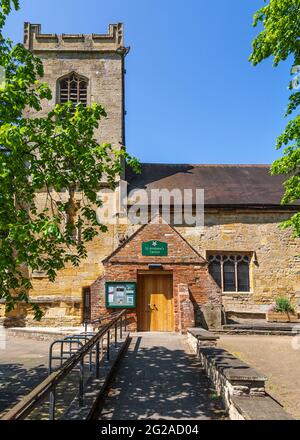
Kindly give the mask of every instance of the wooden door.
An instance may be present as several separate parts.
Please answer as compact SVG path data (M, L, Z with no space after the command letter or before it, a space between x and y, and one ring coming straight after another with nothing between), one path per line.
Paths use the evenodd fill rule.
M138 280L137 299L137 308L138 330L141 331L154 331L169 332L174 331L174 318L173 295L173 282L172 275L158 274L151 274L149 275L140 275Z
M83 323L86 323L91 321L91 291L90 287L85 287L87 288L83 288Z

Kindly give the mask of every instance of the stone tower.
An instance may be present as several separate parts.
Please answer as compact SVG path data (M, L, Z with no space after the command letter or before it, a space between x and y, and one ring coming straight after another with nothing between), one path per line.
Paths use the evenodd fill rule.
M60 84L62 79L66 78L73 73L80 78L83 78L86 84L86 102L88 106L94 102L103 105L107 113L108 117L101 122L101 127L97 134L99 142L109 142L116 148L125 144L124 109L124 60L129 49L124 47L123 24L109 24L109 34L98 34L85 35L81 34L41 34L41 24L24 23L24 45L43 61L45 75L43 79L51 88L53 96L51 101L44 101L42 113L48 113L55 104L61 102Z
M52 91L52 100L43 100L40 116L46 116L56 103L62 103L69 100L90 105L95 102L104 106L108 117L102 120L95 135L100 143L109 142L116 150L125 144L124 112L124 61L129 49L124 47L123 24L109 24L109 33L104 35L98 34L85 35L81 34L41 34L41 25L25 23L24 28L24 46L42 60L45 74L42 80L48 84ZM40 325L78 325L84 320L89 307L89 287L103 271L102 260L114 250L119 243L119 225L109 225L107 233L99 235L87 244L88 257L78 267L74 267L70 264L59 272L55 282L49 282L45 272L32 271L30 275L33 288L30 292L30 298L33 302L38 303L45 314ZM18 323L38 325L33 319L32 311L25 303L7 317L7 325ZM44 207L47 200L47 192L42 190L36 194L37 205ZM30 110L27 116L36 116L36 111ZM100 192L106 193L105 183Z

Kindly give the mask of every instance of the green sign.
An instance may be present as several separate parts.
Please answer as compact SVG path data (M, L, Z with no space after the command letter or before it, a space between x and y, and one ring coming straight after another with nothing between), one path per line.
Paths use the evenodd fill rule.
M142 245L142 255L145 256L167 256L168 254L168 244L166 243L155 240L152 240L148 242L144 242Z
M106 292L106 308L136 308L136 283L130 282L106 282L105 288Z

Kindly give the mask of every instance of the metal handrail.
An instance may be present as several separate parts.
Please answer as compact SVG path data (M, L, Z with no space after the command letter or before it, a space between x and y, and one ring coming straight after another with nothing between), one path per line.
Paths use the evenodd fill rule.
M52 399L50 399L50 406L53 399L53 409L50 408L50 419L54 419L55 405L55 389L60 383L78 364L82 365L84 358L95 345L97 354L96 359L96 372L97 378L99 373L99 352L100 348L99 344L101 339L107 332L107 359L109 359L110 331L115 325L115 335L117 335L117 324L120 320L120 336L122 339L122 319L126 314L126 310L123 310L110 320L110 322L103 326L98 333L91 337L84 346L83 346L72 356L56 371L52 373L17 404L6 414L2 418L2 420L12 420L23 419L31 413L37 406L41 402L52 392ZM80 387L84 386L83 385L82 381L80 381ZM125 318L125 332L126 330L126 316ZM81 388L81 398L83 393ZM79 397L79 403L81 400L79 395Z
M101 325L102 322L113 317L118 315L119 314L118 310L117 312L109 313L105 315L99 317L99 318L92 320L85 320L83 324L84 324L85 328L85 332L87 332L87 327L88 325L92 325L92 326L96 327L96 323L97 324Z

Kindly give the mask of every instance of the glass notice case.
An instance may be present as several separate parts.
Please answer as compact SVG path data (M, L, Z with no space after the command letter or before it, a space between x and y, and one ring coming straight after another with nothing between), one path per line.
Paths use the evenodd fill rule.
M106 308L136 308L136 283L130 282L106 282L105 288L106 292Z

